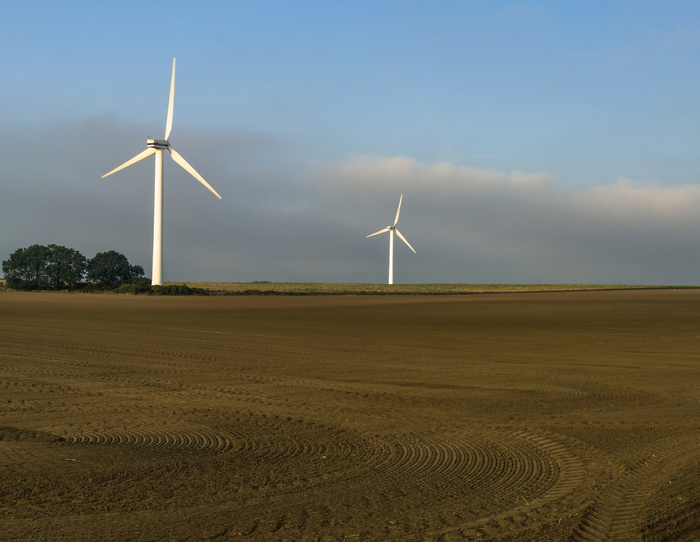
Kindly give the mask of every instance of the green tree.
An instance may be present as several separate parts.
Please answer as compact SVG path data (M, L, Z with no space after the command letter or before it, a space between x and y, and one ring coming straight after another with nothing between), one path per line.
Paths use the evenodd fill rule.
M18 249L10 255L10 257L2 262L2 268L6 281L6 285L11 288L28 290L37 289L43 289L48 287L48 283L45 272L50 252L48 247L40 245L31 245L30 247Z
M49 252L49 256L46 265L46 272L47 278L54 289L75 288L85 275L87 261L84 256L74 249L53 244L48 246Z
M130 265L127 258L122 254L112 250L99 253L87 262L87 280L98 284L105 287L114 288L122 284L128 284L133 283L144 276L144 271L143 267L136 265Z
M74 288L83 277L86 265L86 259L78 251L62 246L52 244L48 246L35 245L22 249L18 249L10 255L9 259L2 262L2 267L8 287L25 290Z

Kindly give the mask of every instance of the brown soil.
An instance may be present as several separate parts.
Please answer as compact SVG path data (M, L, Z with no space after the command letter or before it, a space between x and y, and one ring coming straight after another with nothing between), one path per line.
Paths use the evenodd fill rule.
M652 290L456 296L158 297L3 292L0 301L0 540L416 540L693 540L700 535L700 290Z

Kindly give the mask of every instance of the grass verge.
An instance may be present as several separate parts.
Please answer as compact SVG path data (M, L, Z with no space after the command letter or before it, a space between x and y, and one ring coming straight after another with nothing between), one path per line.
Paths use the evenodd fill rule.
M635 289L659 289L692 288L694 286L659 286L615 285L547 284L400 284L396 285L380 284L330 283L289 283L257 282L251 283L223 282L185 282L191 288L207 290L213 294L226 295L460 295L482 293L550 292L561 291L610 290Z

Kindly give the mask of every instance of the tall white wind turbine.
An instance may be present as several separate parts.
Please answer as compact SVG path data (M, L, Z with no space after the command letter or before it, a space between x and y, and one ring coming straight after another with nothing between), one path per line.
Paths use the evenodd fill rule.
M174 161L201 183L217 197L223 199L186 160L176 151L172 147L169 142L173 118L176 59L173 58L171 83L165 132L164 139L147 139L147 149L143 151L128 161L101 177L104 178L148 157L155 154L154 222L153 237L152 285L162 285L162 248L163 206L163 150L167 150Z
M386 232L390 232L389 253L389 260L388 283L390 285L394 283L393 278L393 273L394 263L393 259L394 245L394 232L415 254L416 252L410 244L396 227L399 219L403 195L401 194L394 222L391 226L388 226L374 233L365 237L367 238Z

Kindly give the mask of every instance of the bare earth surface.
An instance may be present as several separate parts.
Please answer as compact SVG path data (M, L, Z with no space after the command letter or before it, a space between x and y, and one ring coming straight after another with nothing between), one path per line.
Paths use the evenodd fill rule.
M166 297L1 292L0 297L0 540L299 540L344 541L381 540L575 540L695 540L700 534L700 290L651 290L454 296Z

